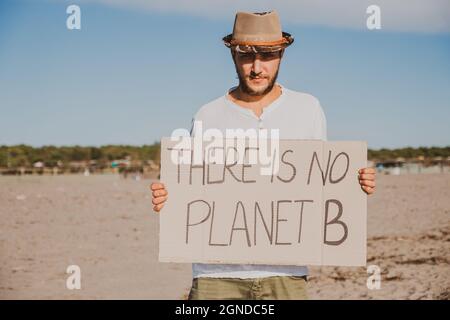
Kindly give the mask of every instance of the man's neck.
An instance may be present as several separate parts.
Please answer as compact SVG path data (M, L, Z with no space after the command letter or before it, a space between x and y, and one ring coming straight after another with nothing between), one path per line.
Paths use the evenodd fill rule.
M242 91L241 86L239 86L229 93L230 99L236 104L242 107L250 109L254 112L258 118L263 113L263 109L269 105L280 96L282 91L280 86L276 83L271 90L266 95L256 96L250 95Z

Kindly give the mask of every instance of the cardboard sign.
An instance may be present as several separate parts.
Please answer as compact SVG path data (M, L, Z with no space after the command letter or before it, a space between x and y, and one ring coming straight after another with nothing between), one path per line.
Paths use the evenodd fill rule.
M360 187L357 170L367 166L367 147L365 142L324 142L316 140L278 140L278 149L265 149L272 160L269 166L249 161L251 151L259 152L262 148L247 141L244 146L236 147L235 142L223 139L221 147L214 148L214 161L205 156L213 150L205 145L194 147L194 138L186 138L188 142L183 144L164 137L161 144L161 180L165 185L169 195L165 205L160 214L160 242L159 261L166 262L232 263L244 264L366 266L366 227L367 197ZM242 161L236 161L240 156Z

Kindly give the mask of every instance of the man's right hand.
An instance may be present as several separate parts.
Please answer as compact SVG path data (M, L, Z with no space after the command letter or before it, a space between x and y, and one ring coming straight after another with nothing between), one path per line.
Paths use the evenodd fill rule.
M150 186L151 191L152 189L152 198L153 210L156 212L160 212L160 211L163 207L166 200L167 200L168 194L167 190L165 188L164 184L160 182L153 182Z

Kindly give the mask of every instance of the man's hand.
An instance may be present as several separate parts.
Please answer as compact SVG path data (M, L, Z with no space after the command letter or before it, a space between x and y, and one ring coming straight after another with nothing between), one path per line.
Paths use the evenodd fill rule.
M168 193L165 188L164 184L159 182L155 182L151 184L150 188L152 191L152 199L153 209L155 212L159 212L163 208L164 204L168 197Z
M376 173L375 168L363 168L357 171L359 172L358 176L359 182L363 191L367 193L369 195L373 194L375 191L375 175Z

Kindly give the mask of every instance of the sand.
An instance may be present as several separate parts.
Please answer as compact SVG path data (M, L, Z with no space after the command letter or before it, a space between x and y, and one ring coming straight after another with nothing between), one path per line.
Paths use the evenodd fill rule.
M148 188L151 180L126 179L113 175L67 176L48 176L0 177L0 258L0 299L183 299L188 292L191 282L191 264L158 263L158 215L153 213ZM368 200L368 265L378 265L381 270L381 288L370 291L366 285L368 275L365 268L310 267L309 294L311 299L450 299L450 174L421 174L423 175L378 176L377 193ZM68 290L66 286L68 265L78 265L81 269L81 290Z

